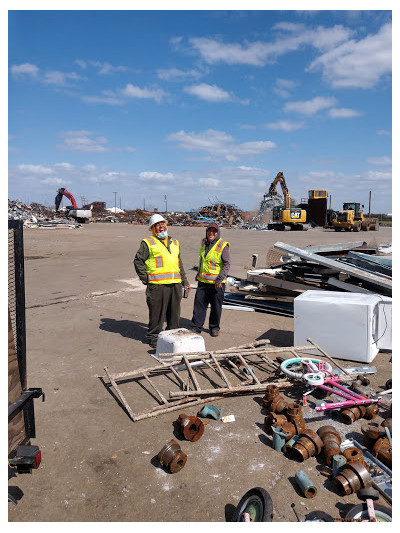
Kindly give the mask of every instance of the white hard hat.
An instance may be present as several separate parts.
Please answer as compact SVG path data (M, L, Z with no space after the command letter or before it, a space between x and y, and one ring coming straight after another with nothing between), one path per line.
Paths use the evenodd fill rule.
M162 221L166 222L166 220L159 214L153 214L150 218L148 226L150 228L155 224Z

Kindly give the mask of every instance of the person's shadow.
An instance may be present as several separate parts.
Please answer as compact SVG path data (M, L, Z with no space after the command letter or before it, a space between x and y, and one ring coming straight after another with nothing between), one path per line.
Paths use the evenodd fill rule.
M139 341L145 344L149 344L146 336L148 325L144 323L131 320L119 320L111 318L107 318L103 317L99 327L101 330L119 334L125 337ZM180 317L180 327L190 329L191 325L192 325L191 320Z

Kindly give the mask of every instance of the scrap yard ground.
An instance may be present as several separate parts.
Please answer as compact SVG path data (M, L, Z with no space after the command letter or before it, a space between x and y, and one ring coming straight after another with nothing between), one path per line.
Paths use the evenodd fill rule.
M144 287L137 279L132 261L141 239L149 234L147 227L128 224L86 224L75 230L38 228L24 230L28 386L43 388L46 402L35 402L37 443L42 451L42 465L32 474L9 479L13 497L20 497L17 507L8 503L10 522L45 521L222 522L228 520L243 494L252 487L263 487L270 493L274 506L274 522L296 521L291 502L303 518L311 510L324 510L336 518L353 504L360 503L356 495L340 497L331 482L316 469L323 462L315 457L299 464L274 450L263 426L264 416L260 403L264 393L215 400L211 403L222 409L222 415L234 414L236 421L228 423L212 420L206 425L204 435L196 442L181 440L174 424L180 410L133 423L110 391L103 367L113 372L124 372L158 364L151 356L145 338L148 315ZM303 232L249 231L222 227L222 237L231 243L231 275L245 279L254 252L258 254L258 267L266 266L268 253L278 240L298 247L365 240L371 246L392 242L392 228L381 227L378 232L338 233L318 228ZM206 349L211 350L241 345L260 339L269 339L272 346L293 346L293 318L264 313L223 310L220 337L214 338L204 331ZM170 235L180 240L182 257L190 283L194 286L200 239L205 235L205 228L170 226ZM177 440L188 457L185 467L176 474L168 473L157 464L156 455L172 437ZM378 368L370 383L380 391L391 376L391 353L379 353L372 364ZM135 412L154 406L155 402L140 386L125 384L124 389ZM305 470L318 489L316 497L308 500L301 495L293 479L297 470ZM308 407L303 410L308 427L314 430L333 421ZM182 302L181 327L189 327L195 290ZM360 433L360 420L351 426L334 421L335 426L347 439ZM194 406L184 412L195 416L198 408ZM298 399L292 387L290 394L293 399Z

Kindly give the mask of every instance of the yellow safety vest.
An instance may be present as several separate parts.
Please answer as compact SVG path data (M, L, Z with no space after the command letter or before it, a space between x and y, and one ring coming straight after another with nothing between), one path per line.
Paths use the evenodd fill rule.
M149 249L149 256L145 263L148 279L148 283L157 284L181 283L181 276L179 266L179 243L177 240L171 239L170 246L170 252L161 241L154 237L150 237L142 239L147 245Z
M222 257L222 252L225 246L230 246L229 242L225 241L220 238L212 247L205 256L205 238L203 238L201 242L201 246L199 254L200 256L200 263L197 277L198 281L201 281L205 283L215 283L216 280L223 266ZM220 282L225 283L225 279Z

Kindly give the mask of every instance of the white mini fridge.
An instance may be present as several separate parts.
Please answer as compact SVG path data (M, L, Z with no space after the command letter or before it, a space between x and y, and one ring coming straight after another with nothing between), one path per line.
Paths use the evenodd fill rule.
M306 338L310 338L332 357L335 358L365 363L372 362L379 350L376 343L378 336L378 319L379 311L378 304L381 298L376 294L349 293L330 291L309 290L294 299L294 346L304 346L309 344Z

